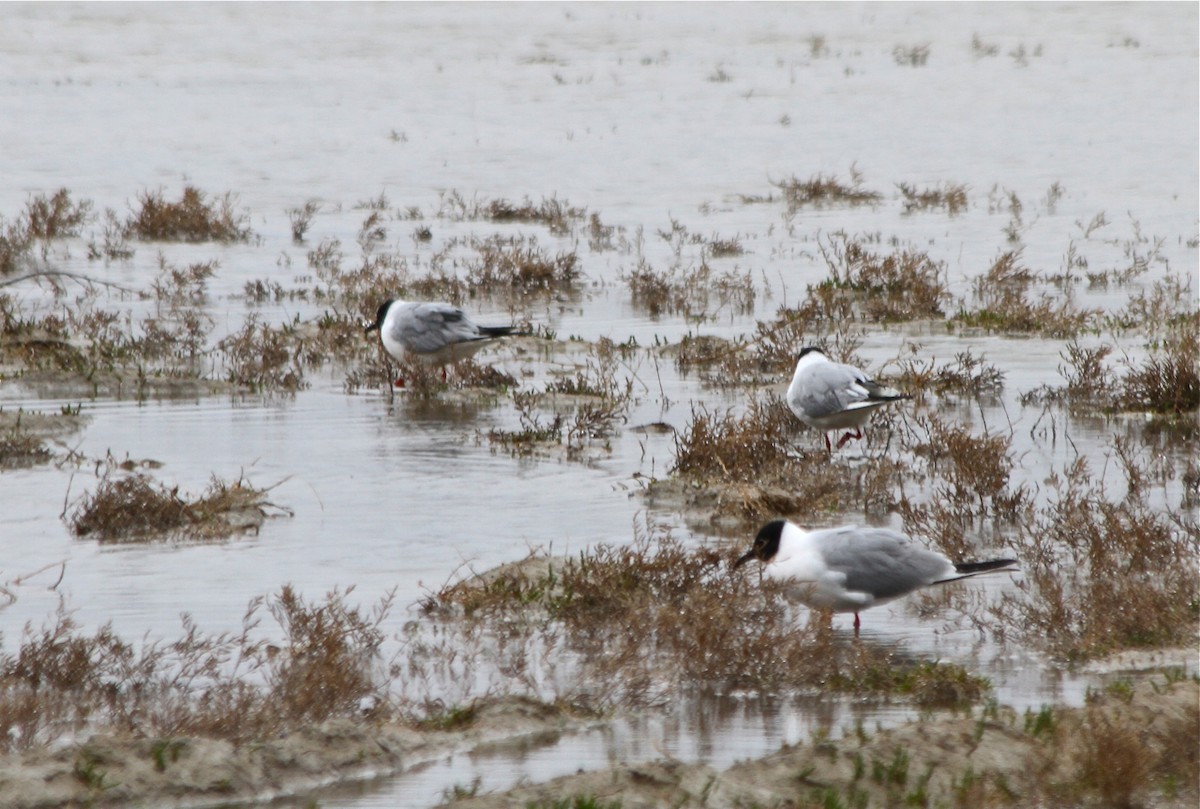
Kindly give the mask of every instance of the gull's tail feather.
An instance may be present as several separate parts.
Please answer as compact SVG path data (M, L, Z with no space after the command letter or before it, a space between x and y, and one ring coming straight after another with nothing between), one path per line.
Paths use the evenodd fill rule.
M529 332L518 331L516 326L479 326L478 331L482 337L491 338L497 338L507 336L527 336Z
M934 582L935 584L955 581L964 578L984 573L1017 569L1018 561L1013 559L997 559L992 560L973 562L956 563L955 568L958 575L953 577L939 580Z
M861 383L866 390L868 395L866 401L883 403L893 401L911 399L912 395L900 392L888 387L885 387L872 379L865 382Z
M886 402L902 400L909 400L913 398L911 394L887 392L869 393L868 401L873 401Z
M960 563L955 565L956 569L960 574L969 575L991 571L1006 568L1015 568L1018 563L1016 559L997 559L995 560Z

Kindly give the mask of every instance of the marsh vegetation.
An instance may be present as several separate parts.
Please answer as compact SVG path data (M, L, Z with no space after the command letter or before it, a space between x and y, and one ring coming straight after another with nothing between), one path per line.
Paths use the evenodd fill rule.
M539 28L513 69L531 83L500 99L459 96L458 49L441 49L425 80L403 87L455 125L386 121L350 148L335 170L322 165L329 142L285 143L304 127L277 126L289 162L263 158L261 174L163 162L137 177L187 171L180 180L147 189L108 174L99 186L34 190L0 216L0 467L12 554L0 579L0 605L12 619L0 655L0 736L8 754L0 794L61 787L59 805L253 798L341 774L387 773L519 731L538 739L635 715L709 718L711 705L761 706L763 739L796 741L775 728L796 725L813 739L721 773L706 763L640 763L500 797L470 777L442 793L446 801L565 807L640 805L611 785L673 805L1192 806L1197 786L1194 662L1200 615L1200 481L1195 219L1165 183L1120 172L1121 194L1093 184L1095 155L1117 139L1089 124L1087 146L1036 165L941 157L898 167L891 152L825 133L829 98L859 103L854 130L874 134L881 75L898 110L887 143L968 145L991 157L998 144L913 114L946 64L1049 107L1038 73L1071 61L1066 51L1040 62L1041 45L989 32L933 45L916 28L887 39L873 58L829 32L808 34L798 55L693 60L679 47L599 63L589 42L568 60ZM953 558L1016 556L1021 572L989 583L932 589L879 611L861 640L731 563L763 521L782 516L813 527L862 521L902 529ZM781 400L801 348L814 344L914 397L872 418L862 442L831 453ZM445 370L392 358L362 330L383 299L444 299L521 332ZM1138 56L1139 41L1119 35L1071 86ZM587 112L526 121L524 98L585 101ZM859 163L786 162L798 136ZM341 87L392 99L393 86L365 73ZM333 111L319 82L285 106ZM852 702L868 720L837 733L827 718ZM816 74L842 84L788 108ZM454 106L496 114L496 128L454 117ZM35 86L99 92L104 84L55 79ZM921 714L919 726L872 728L884 716ZM217 157L223 168L261 159L247 140L245 155ZM195 85L168 72L148 92ZM591 116L616 99L622 107L611 125ZM667 92L654 83L674 70L687 81ZM321 180L289 176L289 165L315 166ZM141 588L132 605L105 602L135 585ZM703 749L733 747L708 727ZM398 34L393 52L426 58ZM258 53L235 70L256 77ZM1182 130L1152 122L1165 141ZM1079 126L1054 137L1080 144ZM617 154L622 177L603 176Z

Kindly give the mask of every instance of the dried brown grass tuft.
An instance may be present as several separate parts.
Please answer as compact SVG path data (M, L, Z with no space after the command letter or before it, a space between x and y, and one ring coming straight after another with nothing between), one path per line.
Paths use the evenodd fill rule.
M1164 339L1152 347L1150 357L1138 367L1127 361L1129 372L1120 376L1104 362L1112 354L1112 345L1105 344L1086 349L1073 340L1061 354L1064 361L1058 371L1067 382L1064 386L1043 385L1022 395L1022 404L1065 402L1073 408L1094 410L1108 413L1126 411L1150 413L1154 418L1152 425L1155 429L1167 428L1182 435L1195 434L1195 412L1200 409L1200 321L1200 315L1194 314L1182 327L1168 329Z
M1152 648L1193 643L1200 618L1200 583L1195 574L1195 561L1200 555L1200 530L1194 513L1165 510L1156 507L1143 453L1119 438L1112 449L1126 481L1124 496L1110 497L1103 482L1094 479L1086 459L1081 458L1047 481L1057 496L1024 523L1012 544L1025 572L1020 594L1007 594L995 615L1000 624L1019 637L1066 660L1081 660L1125 649Z
M1174 331L1151 356L1143 366L1134 369L1122 379L1118 402L1121 409L1146 411L1160 415L1181 416L1200 410L1200 318L1200 314L1194 313L1189 321Z
M536 237L508 239L497 236L475 243L476 257L466 262L467 270L466 282L471 289L479 291L510 291L522 294L560 290L571 286L580 276L577 254L573 251L559 252L553 255L538 246Z
M216 345L225 362L228 382L243 386L256 393L277 392L293 393L307 386L305 378L300 341L297 337L295 324L284 323L277 327L259 322L257 313L250 313L244 322L240 331L230 334Z
M63 610L51 625L37 630L26 626L16 650L0 653L0 740L6 750L49 744L65 735L82 732L113 732L160 739L199 736L245 744L332 718L358 716L360 699L379 696L385 685L376 678L383 623L392 605L392 594L385 595L370 612L346 603L347 593L331 592L322 603L308 603L287 585L264 605L277 624L283 642L270 644L260 630L264 601L256 598L248 607L240 634L205 635L185 614L182 635L171 643L149 642L138 648L120 639L107 625L87 634Z
M590 349L590 357L571 375L563 374L547 383L543 391L513 390L512 397L520 422L519 430L492 428L487 435L488 441L517 455L525 456L562 448L569 459L583 459L587 449L598 447L607 452L610 448L609 440L616 432L618 423L623 423L634 402L634 375L621 375L622 366L619 347L607 338L602 338ZM543 411L550 411L547 418Z
M51 248L50 243L59 239L78 236L83 226L93 219L92 204L89 200L72 201L68 189L61 188L51 196L36 194L30 197L26 204L25 209L14 221L6 223L0 217L0 276L10 274L33 262L33 249L38 242L42 243L42 258L46 258Z
M511 222L534 223L546 226L553 235L568 235L571 231L572 223L583 218L586 213L586 209L573 207L569 203L561 202L556 198L542 198L540 203L535 205L526 197L521 204L515 204L503 199L493 200L479 206L476 216L495 222Z
M901 182L897 186L903 198L903 209L905 214L939 208L945 209L949 215L953 216L966 210L968 205L967 189L965 185L949 183L941 187L919 190L914 186Z
M942 305L949 299L944 266L932 260L925 251L905 250L884 256L871 253L858 241L843 237L842 242L820 247L831 277L814 287L808 286L806 306L817 319L836 320L855 316L874 322L896 322L944 316Z
M771 395L751 400L744 414L713 413L701 405L694 405L687 427L675 436L675 460L669 480L651 483L650 495L680 493L687 502L718 519L732 518L741 527L782 515L808 515L842 510L855 502L872 511L891 500L887 492L897 470L887 462L872 460L856 467L843 460L831 460L823 448L801 451L794 446L796 420L781 401Z
M180 495L177 487L169 488L142 473L116 477L110 469L105 472L95 492L83 495L67 520L77 537L93 536L103 542L127 542L174 538L193 540L215 540L250 531L256 531L269 514L291 513L265 499L266 489L256 489L242 477L231 483L214 478L205 492L193 500Z
M911 392L926 391L941 395L952 393L974 396L995 395L1003 389L1004 373L981 357L976 357L969 348L964 351L956 353L953 361L938 364L936 358L925 360L915 359L921 347L913 344L912 351L914 358L907 358L900 361L901 370L896 382L900 389Z
M953 319L963 325L994 331L1040 334L1047 337L1070 338L1092 325L1099 315L1096 311L1077 308L1068 297L1055 298L1044 293L1036 300L1030 300L1030 294L1037 275L1019 263L1020 251L1009 251L1002 254L983 275L975 280L974 296L981 308L968 310L963 305Z
M882 200L882 194L862 188L862 178L855 169L851 168L851 183L845 184L832 175L827 176L819 173L804 181L793 177L773 183L781 191L790 211L794 211L803 207L820 207L839 204L853 206L875 204Z
M708 310L714 305L741 314L749 313L754 305L756 294L750 273L733 270L717 272L705 261L687 271L676 263L663 270L657 270L641 258L632 270L620 272L620 277L629 287L634 305L644 309L654 316L666 313L697 317L713 314Z
M24 215L28 235L34 239L49 240L79 236L82 227L92 219L92 204L89 200L71 201L70 192L65 188L61 188L53 196L35 195L28 201Z
M519 204L504 199L467 201L458 191L453 190L440 194L438 216L453 221L484 220L502 223L518 222L545 226L553 235L560 236L570 235L574 224L586 217L586 209L573 206L554 197L544 198L536 205L527 197Z
M47 462L51 459L53 453L46 447L42 438L21 425L19 414L18 419L5 431L0 434L0 469L8 469L23 468Z
M247 215L235 211L236 196L230 191L208 203L205 193L192 186L185 186L179 202L166 201L162 189L143 191L138 198L139 206L125 224L125 237L146 240L198 242L208 241L227 242L246 242L252 237Z

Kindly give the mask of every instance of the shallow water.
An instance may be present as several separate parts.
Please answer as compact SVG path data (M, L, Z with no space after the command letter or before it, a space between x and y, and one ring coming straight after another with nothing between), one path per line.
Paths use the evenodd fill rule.
M101 268L76 247L58 266L138 288L151 277L159 250L172 261L220 260L206 303L221 333L238 328L250 306L238 297L246 280L272 278L287 286L306 274L305 251L291 243L286 209L322 200L308 243L335 236L353 257L362 201L386 193L392 207L436 211L440 192L514 200L558 196L643 239L646 259L661 268L673 258L662 232L675 220L696 234L740 237L748 253L713 265L752 271L759 291L753 314L722 312L702 323L635 310L618 275L634 263L627 253L579 251L587 281L579 300L542 305L533 317L564 336L676 342L684 334L742 335L826 275L816 241L838 231L912 244L945 263L956 297L1004 250L1009 211L989 211L989 191L1022 199L1022 260L1037 271L1056 272L1074 242L1095 270L1127 266L1126 251L1163 240L1142 287L1171 270L1196 275L1199 96L1195 4L784 5L138 5L6 4L0 12L1 215L15 216L29 195L63 188L123 213L143 188L235 190L261 240L247 245L139 245L134 260ZM643 511L634 474L664 474L672 462L672 439L625 430L591 463L513 460L477 438L494 425L513 426L510 402L466 410L343 392L341 376L330 368L293 399L146 402L83 400L88 426L65 443L82 454L160 460L160 476L191 492L243 473L296 516L268 522L257 536L218 544L103 546L73 539L58 515L95 477L49 467L0 473L2 579L53 566L13 589L18 600L3 612L5 645L14 643L24 622L42 623L62 599L87 628L110 621L127 637L172 637L184 611L213 633L237 628L248 601L290 582L310 597L353 585L364 604L393 588L403 606L458 575L522 557L533 546L567 554L597 543L628 543ZM585 766L670 755L725 764L803 739L815 727L895 720L907 712L826 701L758 709L749 703L677 711L566 737L556 745L515 754L461 756L321 802L355 807L436 804L445 788L482 776L487 789L524 776L538 781ZM1113 425L1057 418L1054 442L1036 431L1043 411L1019 406L1019 393L1059 380L1061 341L953 335L916 328L867 328L859 353L876 368L897 358L904 339L943 361L968 348L1006 372L1001 403L961 408L964 420L1011 432L1020 480L1036 483L1071 458L1103 446ZM965 665L991 679L1000 702L1021 707L1081 699L1090 677L1047 670L1037 654L983 643L973 630L917 619L900 603L864 617L867 639ZM778 193L770 181L823 173L847 180L852 165L886 198L879 207L804 210L789 220L779 204L742 204L739 196ZM648 360L634 363L639 401L627 426L659 421L685 427L692 402L741 407L739 395L717 393ZM966 183L972 207L960 216L902 213L892 184ZM523 229L434 220L435 246L413 246L410 222L389 225L389 244L420 258L454 235ZM6 382L0 405L52 412L80 401ZM258 308L266 322L319 316L320 305L292 302ZM1080 305L1118 309L1130 289L1080 290ZM894 48L929 45L925 66L898 66ZM653 513L679 535L705 542L674 513ZM1131 334L1113 355L1143 356L1142 340ZM1110 223L1089 240L1083 228L1101 211ZM974 35L999 49L993 57L972 53ZM489 357L513 371L524 363L501 350ZM1013 586L1006 576L979 583L988 592ZM1053 206L1044 199L1053 182L1066 190ZM539 232L542 245L576 246Z

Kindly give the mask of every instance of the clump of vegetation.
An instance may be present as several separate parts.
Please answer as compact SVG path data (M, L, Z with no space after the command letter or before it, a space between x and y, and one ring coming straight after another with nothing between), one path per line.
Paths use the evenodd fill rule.
M83 226L92 219L92 203L88 200L72 201L68 189L62 188L50 196L39 194L33 195L27 202L24 210L14 221L6 223L0 217L0 275L11 274L32 258L31 254L38 241L42 242L43 258L50 248L50 241L78 236Z
M351 391L361 388L401 387L411 399L433 400L447 391L486 390L503 392L517 387L518 381L512 375L489 364L481 364L470 358L463 359L441 368L411 359L396 361L380 349L378 361L349 371L346 388Z
M117 637L109 625L87 635L64 610L50 627L25 629L18 648L0 654L0 741L6 750L29 749L84 730L116 732L154 739L209 736L242 745L326 719L358 715L360 699L378 695L381 686L373 674L384 635L380 628L391 606L391 595L367 612L346 603L344 593L331 592L322 603L308 603L288 585L275 597L250 603L240 634L206 636L187 615L183 619L183 637L172 643L148 642L139 649ZM270 644L257 635L264 607L283 633L283 643Z
M193 500L179 495L178 487L169 488L142 473L116 477L106 471L94 493L83 495L67 520L77 537L93 536L104 542L142 541L176 537L191 540L215 540L257 529L270 513L290 513L265 499L266 490L254 488L243 477L231 483L214 478L205 492Z
M907 475L918 482L919 498L900 494L898 509L909 532L930 538L934 545L953 559L966 559L979 555L971 538L978 534L982 525L1012 524L1025 514L1032 498L1024 486L1010 486L1013 464L1010 436L1002 434L976 434L962 424L945 422L934 415L919 414L909 419L909 431L903 435L903 444L916 460L905 465Z
M524 456L561 447L570 459L582 458L584 451L598 445L605 450L610 449L609 440L634 403L634 377L618 375L620 365L617 346L608 338L601 338L582 367L577 368L573 375L564 374L546 384L544 392L513 390L512 397L520 422L520 430L492 428L487 436L490 443L504 447L514 454ZM547 409L553 411L547 419L542 416Z
M938 394L954 393L976 396L1000 393L1003 387L1004 373L981 357L976 357L969 349L956 353L954 360L938 365L936 358L922 360L908 358L901 361L901 370L896 384L903 390L911 392L928 391ZM920 346L913 346L914 356L919 350Z
M1159 416L1184 416L1200 410L1200 315L1195 314L1159 347L1141 367L1135 368L1122 378L1118 401L1120 409L1151 412Z
M643 259L639 259L637 266L628 272L622 271L620 278L630 287L633 303L655 316L667 313L694 317L707 314L714 299L719 307L728 307L736 313L745 314L752 310L756 295L750 273L731 270L717 273L706 261L687 271L675 263L664 270L656 270Z
M521 204L517 204L501 199L489 201L479 207L479 217L495 222L512 222L533 223L546 226L553 235L568 235L571 230L571 223L584 217L587 211L582 208L576 208L553 197L548 199L544 198L536 206L526 197Z
M713 258L720 258L741 255L746 252L739 238L735 236L733 237L722 238L714 234L706 243L706 248L709 256Z
M315 200L309 200L301 208L291 208L286 211L290 221L292 238L295 243L302 243L314 216L320 211L320 203Z
M1073 338L1059 354L1065 363L1058 365L1058 372L1066 381L1066 385L1059 387L1047 384L1021 395L1021 403L1026 405L1044 402L1066 402L1073 406L1090 406L1102 409L1111 405L1114 386L1113 374L1104 361L1112 352L1112 345L1102 344L1092 348L1086 348Z
M1044 336L1065 338L1074 336L1087 327L1096 318L1096 311L1077 309L1067 297L1056 299L1045 293L1034 302L1028 298L1036 275L1019 263L1019 251L1009 251L1002 254L982 277L976 278L974 294L981 307L972 311L962 307L953 319L964 325L994 331L1040 334Z
M903 198L903 210L906 214L934 209L945 209L948 214L953 216L966 210L968 205L967 189L965 185L949 183L939 187L920 190L908 183L896 184Z
M922 251L908 250L884 256L871 253L858 241L843 237L840 244L822 245L821 251L830 273L829 278L815 286L807 286L807 300L800 310L809 318L838 321L857 317L876 322L897 322L943 316L942 305L949 297L945 279L945 268Z
M472 220L485 220L502 223L515 222L543 225L553 234L559 236L568 235L571 231L573 223L586 217L586 209L573 206L554 197L542 199L540 203L535 204L528 198L517 204L503 199L466 201L457 190L440 194L439 215L453 221Z
M490 444L502 446L515 456L527 457L550 446L560 446L563 437L564 421L562 414L554 413L546 420L540 410L545 394L536 391L522 390L513 390L512 397L519 420L520 428L513 430L493 427L488 433L487 437Z
M478 579L468 579L446 587L425 601L426 612L462 614L470 624L485 626L500 635L550 639L581 659L582 691L618 704L639 705L682 694L749 689L765 695L817 687L867 695L904 695L923 704L959 704L978 699L989 686L958 667L904 662L869 644L842 645L820 614L803 623L777 587L754 576L731 572L732 557L705 548L687 549L667 533L653 531L639 534L633 546L601 546L564 561L536 559ZM638 615L640 631L629 631L629 615Z
M125 224L125 237L152 241L217 242L246 242L253 236L246 214L235 211L236 196L229 192L208 202L202 191L190 185L185 187L179 202L167 202L161 189L143 191L138 197L139 206Z
M29 254L33 245L33 240L28 232L27 223L19 220L6 223L0 220L0 275L7 275L16 272L29 258Z
M671 347L676 367L683 374L696 370L704 382L713 385L729 387L739 386L757 381L760 375L775 370L763 367L756 354L750 350L750 343L743 339L734 340L708 335L687 334L681 338L677 346Z
M929 57L930 47L927 43L920 45L896 45L893 50L893 58L897 64L903 66L916 67L925 66Z
M228 382L249 388L253 392L267 392L280 391L292 393L306 386L303 366L293 324L283 324L276 328L258 321L257 313L251 313L244 322L241 330L222 339L217 346L225 360Z
M79 236L81 229L91 218L92 203L88 200L73 202L67 189L62 187L52 196L36 195L28 201L24 215L28 236L45 241Z
M0 433L0 469L24 468L49 461L52 456L51 451L45 446L44 439L22 426L19 415L12 425Z
M1070 342L1061 354L1064 361L1058 371L1067 382L1064 386L1043 385L1022 395L1022 403L1065 402L1075 408L1090 408L1104 413L1127 412L1143 412L1152 414L1156 424L1182 428L1187 432L1195 426L1194 413L1200 409L1200 338L1197 331L1200 326L1200 315L1193 314L1182 328L1171 329L1163 340L1153 348L1148 359L1140 366L1130 365L1128 373L1121 375L1107 365L1106 360L1112 353L1112 346L1106 343L1087 349L1075 341Z
M675 435L675 459L670 479L653 481L648 490L649 496L682 497L690 504L712 514L714 521L734 520L740 527L783 515L810 515L845 509L853 503L868 511L890 507L898 466L885 458L875 458L854 466L842 459L831 459L822 447L804 451L793 445L798 422L782 402L770 395L751 400L744 414L713 413L701 405L694 405L687 427Z
M495 291L507 290L523 294L557 290L571 286L579 277L578 256L573 250L552 255L538 246L536 237L508 239L496 236L475 244L476 258L467 261L467 284L472 290Z
M790 212L805 207L821 207L833 205L848 205L852 206L876 204L882 200L882 194L862 188L862 177L852 166L850 184L845 184L832 175L827 176L819 173L806 180L800 180L794 176L772 184L780 189Z
M1024 572L1020 593L1006 595L994 615L999 625L1009 632L1068 661L1082 660L1126 649L1169 647L1193 642L1200 615L1200 583L1194 571L1200 527L1193 512L1157 508L1143 460L1129 443L1118 438L1113 450L1125 481L1125 494L1119 498L1110 498L1103 480L1095 479L1084 457L1049 478L1048 483L1057 496L1024 523L1013 546Z
M90 261L103 259L109 261L119 260L123 261L131 259L136 251L130 247L125 234L125 227L114 210L110 208L105 210L103 225L98 242L94 234L87 246L87 256Z

